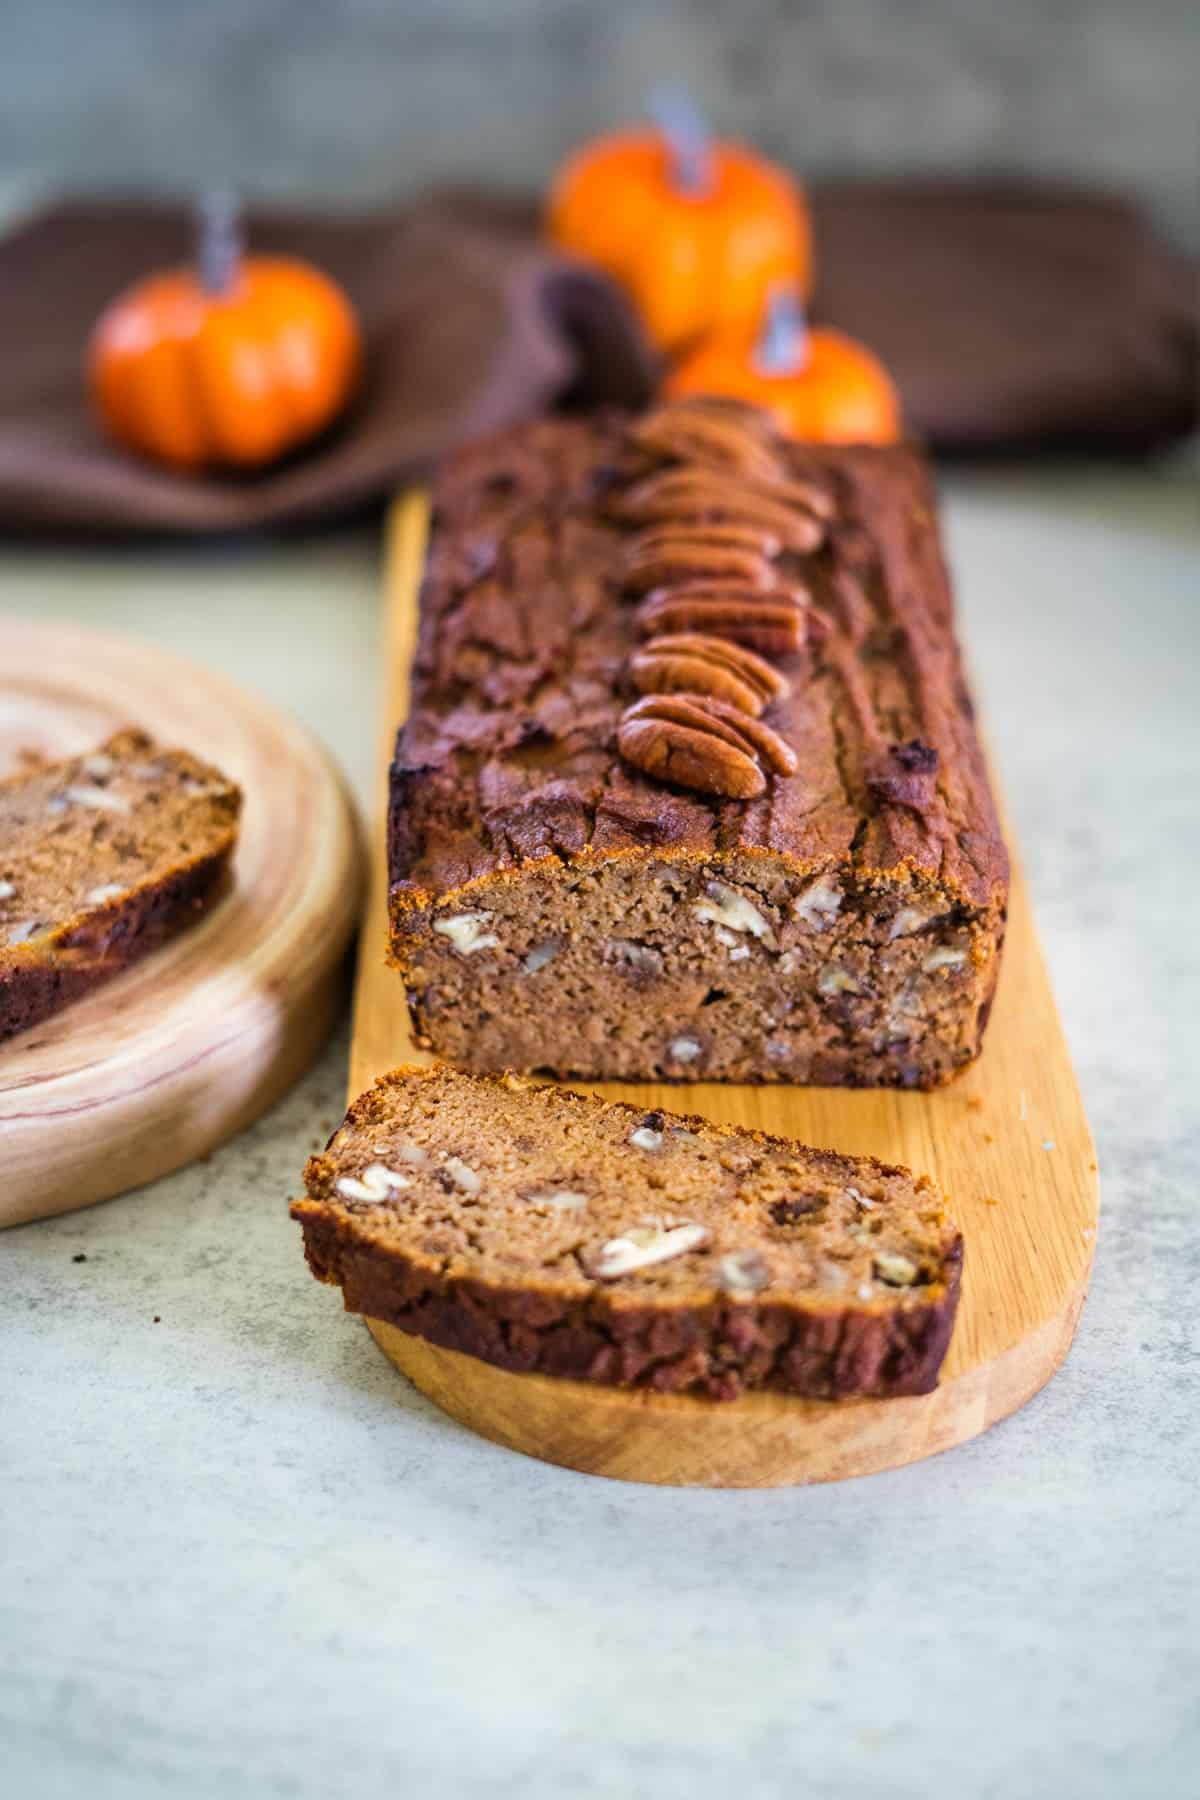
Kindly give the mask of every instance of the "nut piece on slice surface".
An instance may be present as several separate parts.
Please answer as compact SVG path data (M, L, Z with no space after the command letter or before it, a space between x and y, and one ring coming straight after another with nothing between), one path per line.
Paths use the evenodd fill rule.
M0 784L0 1039L38 1023L200 917L222 893L237 835L241 796L237 787L212 766L183 751L162 749L143 733L127 729L88 755L37 767Z
M772 1388L821 1399L926 1393L933 1387L950 1338L958 1295L962 1242L932 1184L898 1167L811 1150L788 1140L545 1087L438 1067L396 1069L360 1096L326 1148L305 1169L306 1194L292 1205L313 1274L342 1288L345 1307L508 1370L729 1399L751 1388ZM445 1179L468 1167L471 1183Z

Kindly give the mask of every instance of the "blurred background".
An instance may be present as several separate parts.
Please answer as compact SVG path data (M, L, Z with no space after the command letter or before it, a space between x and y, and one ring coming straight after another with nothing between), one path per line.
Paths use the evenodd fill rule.
M253 195L354 204L403 195L436 181L481 179L536 190L569 146L636 113L652 84L667 81L688 87L722 133L741 134L806 174L999 173L1112 185L1144 202L1181 243L1198 244L1196 95L1200 16L1195 0L820 0L661 0L424 0L40 0L34 5L5 0L4 56L0 59L0 179L88 191L152 187L177 192L218 181Z
M657 374L634 354L635 316L616 290L548 253L527 211L402 204L450 183L541 197L569 150L635 117L662 83L690 91L719 135L740 137L805 179L816 228L816 323L859 338L895 377L907 428L931 446L967 661L1097 1141L1104 1186L1100 1252L1081 1332L1065 1368L1034 1405L955 1455L834 1488L738 1496L590 1485L451 1433L421 1402L403 1414L366 1338L311 1289L279 1197L344 1110L347 1028L288 1102L204 1163L111 1204L6 1234L3 1464L13 1596L0 1607L0 1759L13 1800L249 1800L360 1795L624 1794L774 1800L807 1787L842 1800L888 1795L1180 1800L1196 1791L1196 1402L1187 1384L1196 1284L1200 581L1196 272L1174 253L1200 251L1200 0L29 0L0 0L0 756L29 742L4 655L5 632L47 631L45 692L90 690L89 630L120 634L227 677L247 700L301 720L344 770L367 818L378 804L387 599L409 588L382 520L390 499L465 435L556 403L588 363L609 397ZM328 432L260 470L172 469L109 440L84 393L88 337L116 294L192 254L191 212L116 202L150 193L183 202L217 186L251 201L250 251L301 254L344 286L364 327L367 378ZM1039 192L938 199L879 179L1014 181ZM1060 196L1062 184L1125 196L1136 210ZM1030 1118L1030 1154L1041 1170L1057 1147ZM272 205L372 218L271 219ZM225 764L225 726L188 747ZM856 209L829 181L867 184Z

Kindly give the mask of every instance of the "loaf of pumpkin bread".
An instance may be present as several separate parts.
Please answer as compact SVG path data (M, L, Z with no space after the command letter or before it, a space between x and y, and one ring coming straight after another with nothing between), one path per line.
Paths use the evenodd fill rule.
M345 1307L508 1370L731 1399L747 1389L771 1387L814 1398L917 1394L933 1388L951 1335L959 1287L962 1241L932 1185L900 1168L808 1149L781 1138L531 1084L525 1078L473 1076L444 1067L397 1069L358 1098L324 1152L306 1164L306 1196L293 1204L313 1274L342 1288Z
M0 1039L40 1022L201 916L221 894L236 839L241 802L240 790L215 768L184 751L163 749L142 732L127 729L88 754L57 763L38 765L0 784Z
M409 717L399 736L390 782L390 953L405 982L420 1042L465 1067L605 1078L935 1086L976 1056L996 983L1007 899L1007 862L964 679L928 473L914 448L824 448L783 441L763 414L730 402L685 401L633 419L615 415L531 423L459 453L436 486Z

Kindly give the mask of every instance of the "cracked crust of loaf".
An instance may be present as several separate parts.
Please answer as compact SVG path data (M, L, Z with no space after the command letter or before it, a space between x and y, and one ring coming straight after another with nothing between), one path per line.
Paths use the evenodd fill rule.
M0 1041L31 1028L117 974L207 913L227 889L241 806L241 791L212 766L182 751L164 750L139 730L119 732L90 754L54 764L41 764L0 784L0 872L5 892L0 907ZM121 791L128 777L129 813L72 808L43 817L45 799L97 780L88 770L99 762L113 765L101 779ZM173 788L190 781L206 791L180 803L179 818L187 820L188 841L162 840L162 822L138 805L140 791L159 785ZM20 872L32 870L41 929L22 942L7 941L13 920L31 907ZM106 890L103 900L88 894L99 886ZM153 779L130 771L156 769Z
M396 742L389 821L391 959L404 976L420 1042L472 1068L516 1067L603 1078L779 1080L931 1086L952 1076L977 1053L998 971L1007 896L1007 862L963 673L927 469L914 449L789 448L793 472L830 492L836 507L825 547L794 566L825 626L819 646L781 664L793 690L766 717L799 758L796 775L774 778L761 799L725 800L663 785L625 764L615 748L625 661L636 640L635 609L620 590L624 532L612 518L607 498L644 468L620 417L527 425L463 452L447 467L436 493L409 719ZM794 906L805 882L835 883L863 943L887 946L896 916L917 909L942 922L945 932L920 948L962 949L932 983L914 962L915 1008L937 1014L919 1047L906 1053L893 1006L824 995L797 1025L779 1065L742 1017L711 1037L712 1066L682 1069L624 1029L587 1044L577 1023L556 1043L548 1017L623 992L581 965L596 946L579 944L529 1001L530 1029L523 1030L521 960L539 947L512 933L487 957L457 970L435 928L448 914L519 908L520 893L551 896L618 864L692 873L692 900L711 882L745 880L766 908ZM695 944L682 958L694 979L637 996L682 1030L699 994L724 989ZM912 776L890 759L911 742L936 754L936 775ZM763 975L753 1001L759 1013L788 983ZM599 898L596 934L613 927Z
M462 1075L446 1066L396 1069L357 1098L324 1152L311 1158L305 1168L306 1195L291 1204L314 1276L341 1288L345 1307L503 1369L725 1400L762 1387L820 1399L914 1395L932 1390L951 1337L960 1285L962 1240L933 1184L871 1158L843 1158L758 1132L671 1113L652 1114L662 1132L693 1141L714 1157L732 1148L806 1172L809 1185L840 1186L862 1203L862 1188L899 1185L923 1220L931 1269L924 1286L895 1290L873 1281L869 1298L785 1287L731 1295L714 1279L711 1260L696 1273L678 1264L616 1281L592 1280L574 1247L550 1266L499 1271L482 1250L468 1248L451 1255L436 1241L406 1221L403 1192L391 1207L342 1197L338 1178L390 1153L421 1111L436 1105L443 1160L456 1143L453 1110L479 1113L473 1143L486 1145L489 1130L531 1159L539 1154L539 1122L566 1117L568 1137L581 1144L616 1126L623 1138L647 1117L642 1108L532 1084L520 1077ZM611 1168L605 1201L622 1205L621 1173L639 1153L631 1150ZM595 1188L614 1151L611 1144L594 1149L583 1184ZM486 1224L487 1176L482 1195L454 1201ZM776 1234L802 1238L808 1222L800 1215ZM713 1188L711 1217L725 1217L726 1202ZM712 1182L729 1178L710 1166Z

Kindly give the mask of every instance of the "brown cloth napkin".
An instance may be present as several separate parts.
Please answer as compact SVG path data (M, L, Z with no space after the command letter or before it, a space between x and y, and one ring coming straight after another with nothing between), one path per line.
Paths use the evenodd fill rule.
M185 213L146 205L58 206L0 240L0 530L217 532L341 515L421 474L450 447L470 435L564 403L640 403L652 390L654 363L620 294L602 278L548 252L538 241L531 207L448 193L394 212L340 219L261 214L250 221L251 248L309 257L343 284L358 309L368 345L367 379L349 414L322 440L271 471L250 476L182 476L133 459L105 441L86 410L81 373L87 333L104 304L128 282L191 251ZM982 451L1015 448L1147 451L1186 434L1197 422L1197 329L1193 272L1157 240L1135 209L1103 197L1000 188L858 183L814 191L820 277L815 311L873 346L896 375L910 426L938 449Z
M1200 423L1200 291L1195 267L1162 242L1139 209L1119 198L1070 190L909 180L827 187L813 196L819 279L814 310L875 349L897 378L908 423L942 453L1022 450L1142 454L1184 437Z
M515 230L505 209L494 220L468 203L430 201L386 216L317 219L263 213L249 221L250 248L310 259L343 285L358 311L366 342L367 368L358 399L327 436L266 473L186 476L134 458L108 442L88 412L82 375L88 332L104 305L130 281L191 255L190 222L184 211L141 205L64 205L42 214L0 242L0 529L219 532L336 516L396 489L468 436L540 412L560 401L641 403L651 390L652 362L625 303L607 280L547 253L530 230Z

